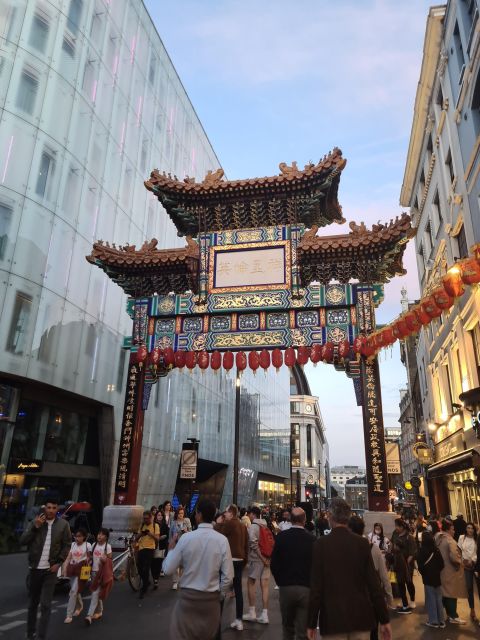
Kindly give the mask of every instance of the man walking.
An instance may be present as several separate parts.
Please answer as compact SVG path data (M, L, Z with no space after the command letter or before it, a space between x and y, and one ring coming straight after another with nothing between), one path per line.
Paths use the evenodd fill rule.
M243 616L243 620L252 622L254 621L264 624L269 624L268 613L269 583L270 575L270 560L274 542L273 535L267 527L267 522L260 517L261 513L259 508L254 506L250 508L249 515L252 525L248 530L249 538L249 559L247 567L247 571L248 579L247 586L249 606L249 612ZM255 609L256 587L258 581L261 587L263 609L261 615L257 617Z
M180 591L170 619L170 637L176 640L213 640L218 632L220 621L220 591L225 593L231 586L234 575L232 559L229 544L225 536L215 531L212 523L215 517L216 507L212 501L202 498L197 504L195 518L198 527L195 531L182 536L177 543L173 539L169 546L169 552L163 563L163 568L166 575L173 575L179 567L183 566L183 573L180 579Z
M139 597L143 599L150 583L150 573L155 549L160 537L160 528L158 524L154 523L151 511L144 511L143 516L143 523L137 535L138 549L138 568L141 580L141 587Z
M331 533L316 540L313 547L312 578L309 605L307 638L315 640L318 620L322 639L337 640L369 640L370 633L379 621L380 625L380 637L384 640L391 640L391 630L387 608L378 577L375 570L368 541L350 531L347 526L351 515L351 508L343 499L333 498L328 516Z
M292 526L290 513L288 510L284 510L282 514L282 519L280 523L279 522L279 527L280 531L284 531L290 529L291 525Z
M51 604L54 592L58 570L65 560L70 550L72 540L70 528L67 521L57 517L58 502L54 500L48 500L31 524L21 537L20 544L28 547L29 577L29 602L27 628L27 639L45 640L51 609ZM37 611L40 603L40 617L37 636Z
M308 607L310 590L310 577L314 537L305 530L306 516L305 511L298 507L294 507L291 513L291 528L277 535L271 561L271 571L279 588L279 599L282 618L283 640L307 640Z

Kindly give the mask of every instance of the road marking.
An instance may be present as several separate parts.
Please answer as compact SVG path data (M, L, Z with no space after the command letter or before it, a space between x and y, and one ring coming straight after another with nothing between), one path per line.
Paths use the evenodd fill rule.
M12 618L25 613L29 610L27 609L19 609L21 610L12 611L8 613L2 614L2 617L11 618Z
M22 621L13 621L7 624L0 626L0 631L7 631L21 625L26 624L26 620Z

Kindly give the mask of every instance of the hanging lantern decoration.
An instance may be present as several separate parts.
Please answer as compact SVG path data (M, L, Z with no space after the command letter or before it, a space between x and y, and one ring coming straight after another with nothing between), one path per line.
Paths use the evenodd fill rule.
M160 361L162 354L162 350L158 347L156 347L149 353L148 358L148 364L156 371L157 368L160 362Z
M414 306L411 310L416 316L421 325L426 325L430 323L431 319L429 315L423 309L421 304L417 304L419 305Z
M375 355L376 352L375 347L373 342L370 337L364 339L366 340L364 342L362 345L362 349L361 353L364 357L369 358Z
M192 372L195 367L197 363L197 356L196 352L192 351L187 351L185 357L185 363L187 368Z
M393 336L397 339L402 339L408 336L410 332L404 318L400 318L393 323Z
M428 296L421 304L422 309L429 317L431 319L439 317L443 311L436 304L433 296Z
M220 352L218 351L214 351L211 355L210 361L210 365L212 369L216 372L218 371L221 366L222 362L222 357Z
M421 329L421 324L415 313L411 310L410 310L404 314L403 318L407 327L410 333L416 333Z
M321 360L321 347L323 346L317 343L313 345L312 345L310 353L310 359L314 366Z
M469 259L465 260L460 263L461 277L463 283L470 285L480 282L480 262L474 258Z
M463 282L460 268L457 266L453 266L447 273L442 280L444 288L448 295L454 297L458 297L464 294L465 290L465 287Z
M350 344L349 340L344 340L339 343L338 348L338 352L339 358L343 361L347 359L348 359L350 352Z
M255 375L258 368L260 364L259 360L259 356L258 352L254 350L255 351L250 351L248 355L248 365Z
M322 360L325 362L330 363L333 361L334 353L334 346L332 342L326 342L322 347Z
M264 369L265 373L270 366L271 362L271 357L269 352L267 349L263 349L260 353L259 359L260 365L260 366Z
M448 295L443 286L437 288L432 291L432 296L434 299L435 303L439 308L443 310L448 309L454 304L454 298Z
M234 362L234 356L232 352L228 351L223 354L223 368L228 372L233 368Z
M179 350L175 352L174 357L174 363L176 368L182 369L185 367L186 361L186 352L183 350Z
M374 345L375 349L379 349L383 347L383 336L381 332L382 331L375 331L370 337L371 343Z
M139 366L141 369L146 359L148 354L146 346L142 343L138 348L138 349L135 356L135 362L140 365Z
M383 346L389 346L393 344L396 340L396 339L393 333L393 328L390 326L386 326L381 329Z
M170 368L174 366L175 362L175 355L172 347L167 347L164 351L164 361L166 366Z
M306 346L299 346L297 350L297 362L299 365L303 367L304 365L308 363L310 354L310 348Z
M285 351L285 356L284 360L286 365L290 368L292 368L296 363L296 358L295 349L292 347L288 347Z
M354 339L353 344L353 349L354 353L359 354L363 353L363 350L366 340L365 336L361 335L359 335Z
M272 351L272 363L275 368L277 373L283 364L283 355L281 350L277 348Z
M240 372L244 371L247 365L247 358L244 352L242 351L241 351L236 353L235 357L235 361L237 369Z
M199 367L202 371L203 372L207 369L209 365L210 357L208 352L203 350L198 353L197 358L197 363Z

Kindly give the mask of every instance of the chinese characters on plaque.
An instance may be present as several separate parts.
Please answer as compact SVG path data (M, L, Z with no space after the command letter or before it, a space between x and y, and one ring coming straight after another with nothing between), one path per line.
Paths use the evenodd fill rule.
M132 442L134 433L137 409L137 402L139 375L138 365L130 363L127 381L127 390L125 402L120 442L116 481L116 491L123 492L127 490L129 478Z
M388 494L388 484L384 436L383 415L382 411L378 364L376 360L372 362L364 361L363 381L364 385L363 394L364 405L363 410L365 435L367 476L370 494L381 496Z
M227 251L216 251L215 266L214 288L222 288L262 285L284 285L286 280L285 259L285 252L284 247L269 247L271 248Z

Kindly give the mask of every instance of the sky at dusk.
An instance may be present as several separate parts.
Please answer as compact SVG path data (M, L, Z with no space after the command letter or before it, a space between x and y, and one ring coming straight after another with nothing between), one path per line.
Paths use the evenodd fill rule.
M299 166L317 161L334 146L340 147L348 161L340 182L339 198L347 224L330 226L321 233L349 233L348 221L371 223L387 221L401 213L399 199L411 127L415 94L420 72L424 35L430 2L423 0L339 0L330 3L325 0L205 0L177 0L173 2L144 1L229 180L278 174L278 163L297 161ZM361 408L356 406L352 381L326 364L306 367L312 393L318 395L330 445L330 464L364 464L364 453ZM400 389L406 385L406 372L400 361L398 346L380 355L385 426L398 427ZM405 260L408 275L394 280L385 287L385 299L377 314L377 322L386 323L400 314L400 290L406 286L410 300L419 295L414 246L408 247Z

